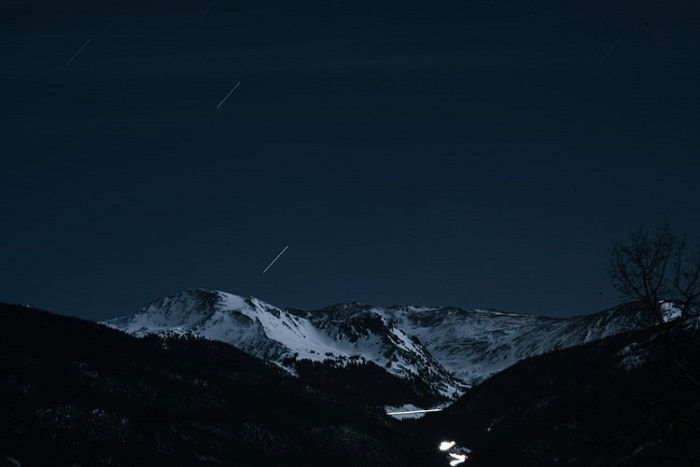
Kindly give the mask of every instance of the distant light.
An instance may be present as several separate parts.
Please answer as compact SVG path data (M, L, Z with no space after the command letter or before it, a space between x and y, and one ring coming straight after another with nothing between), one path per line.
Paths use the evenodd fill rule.
M450 462L450 466L455 466L460 464L466 461L467 457L466 455L450 453L449 454L453 459L455 459Z
M454 441L442 441L439 446L439 449L442 451L447 451L453 447L457 443Z
M414 410L398 411L386 412L387 415L395 415L414 414L419 413L438 412L444 410L441 408L438 408L434 409L418 409Z

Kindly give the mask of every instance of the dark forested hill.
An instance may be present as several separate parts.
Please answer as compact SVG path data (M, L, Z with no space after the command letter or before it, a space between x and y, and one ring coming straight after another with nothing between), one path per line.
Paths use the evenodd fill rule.
M384 415L379 407L364 401L374 399L370 390L363 391L338 369L306 369L308 379L297 379L224 343L189 338L167 339L153 337L138 339L98 324L14 305L0 305L0 463L28 465L352 465L435 465L430 456L402 424ZM330 384L327 378L337 372L347 384ZM397 388L398 380L381 383L378 388ZM366 367L360 370L370 375L380 373Z
M647 466L677 466L700 465L700 390L686 380L671 359L664 333L659 328L615 336L596 342L527 359L505 370L469 391L451 407L440 413L427 416L419 423L435 444L440 439L454 439L458 445L473 449L469 462L473 466ZM700 333L694 325L678 323L670 334L670 341L690 373L700 377Z
M669 466L698 465L700 454L700 390L687 382L670 360L664 335L659 328L614 336L596 342L526 359L472 388L450 408L417 421L398 422L384 415L379 404L385 399L421 398L420 390L370 364L346 368L307 362L299 366L299 378L222 342L190 338L134 337L98 324L14 305L0 305L0 465L87 465L379 466L447 466L451 460L437 450L440 441L455 440L457 446L473 450L464 466ZM700 331L687 323L673 328L670 339L690 373L700 375Z

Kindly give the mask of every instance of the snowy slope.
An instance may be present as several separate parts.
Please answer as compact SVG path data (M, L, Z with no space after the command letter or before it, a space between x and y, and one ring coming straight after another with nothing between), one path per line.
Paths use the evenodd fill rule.
M339 364L367 361L375 363L396 376L423 380L437 393L447 397L454 397L462 392L464 385L443 368L420 343L392 325L379 313L369 310L354 313L345 319L325 322L320 322L306 312L284 310L252 297L242 297L225 292L190 289L178 294L158 299L133 315L105 321L106 325L139 336L150 334L191 334L229 343L253 355L293 370L293 360L307 359L317 361L333 360Z
M522 359L556 349L573 346L641 327L637 309L631 304L594 314L567 318L552 318L479 309L466 310L453 307L438 308L405 306L379 307L355 303L335 305L314 311L282 309L251 297L243 297L224 292L190 289L178 294L158 299L133 315L105 321L107 325L135 335L188 333L229 343L253 355L293 370L295 360L308 359L316 361L331 360L340 364L363 361L373 362L395 375L423 381L437 393L447 397L456 397L469 385L477 383Z
M419 338L438 361L454 375L469 384L475 384L495 373L525 358L561 348L570 347L641 327L641 323L637 316L637 309L633 306L623 306L599 313L568 318L553 318L519 314L505 313L493 310L464 310L452 307L436 308L390 307L386 312L396 324L408 334Z

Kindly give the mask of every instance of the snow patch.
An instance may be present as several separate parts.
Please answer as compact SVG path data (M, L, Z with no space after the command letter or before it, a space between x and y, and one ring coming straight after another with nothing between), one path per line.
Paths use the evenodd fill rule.
M617 354L621 359L618 365L620 368L626 371L630 371L640 367L647 361L647 354L643 347L638 343L631 343L620 350Z

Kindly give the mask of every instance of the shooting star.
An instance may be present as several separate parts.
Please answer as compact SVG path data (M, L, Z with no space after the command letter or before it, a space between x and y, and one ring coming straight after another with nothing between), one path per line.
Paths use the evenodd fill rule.
M233 88L219 103L216 107L216 109L219 109L220 107L228 98L237 88L241 83L240 80Z
M599 62L599 65L603 63L603 62L612 51L618 44L621 41L622 37L622 36L615 41L607 51L601 58Z
M91 39L88 39L73 55L65 65L65 66L69 66L77 56L77 55L81 53L84 48L90 43Z
M211 8L216 2L216 0L213 0L203 11L201 14L203 16L207 14Z
M288 248L288 246L285 246L283 249L272 261L263 271L262 274L266 274L264 273L277 261Z

